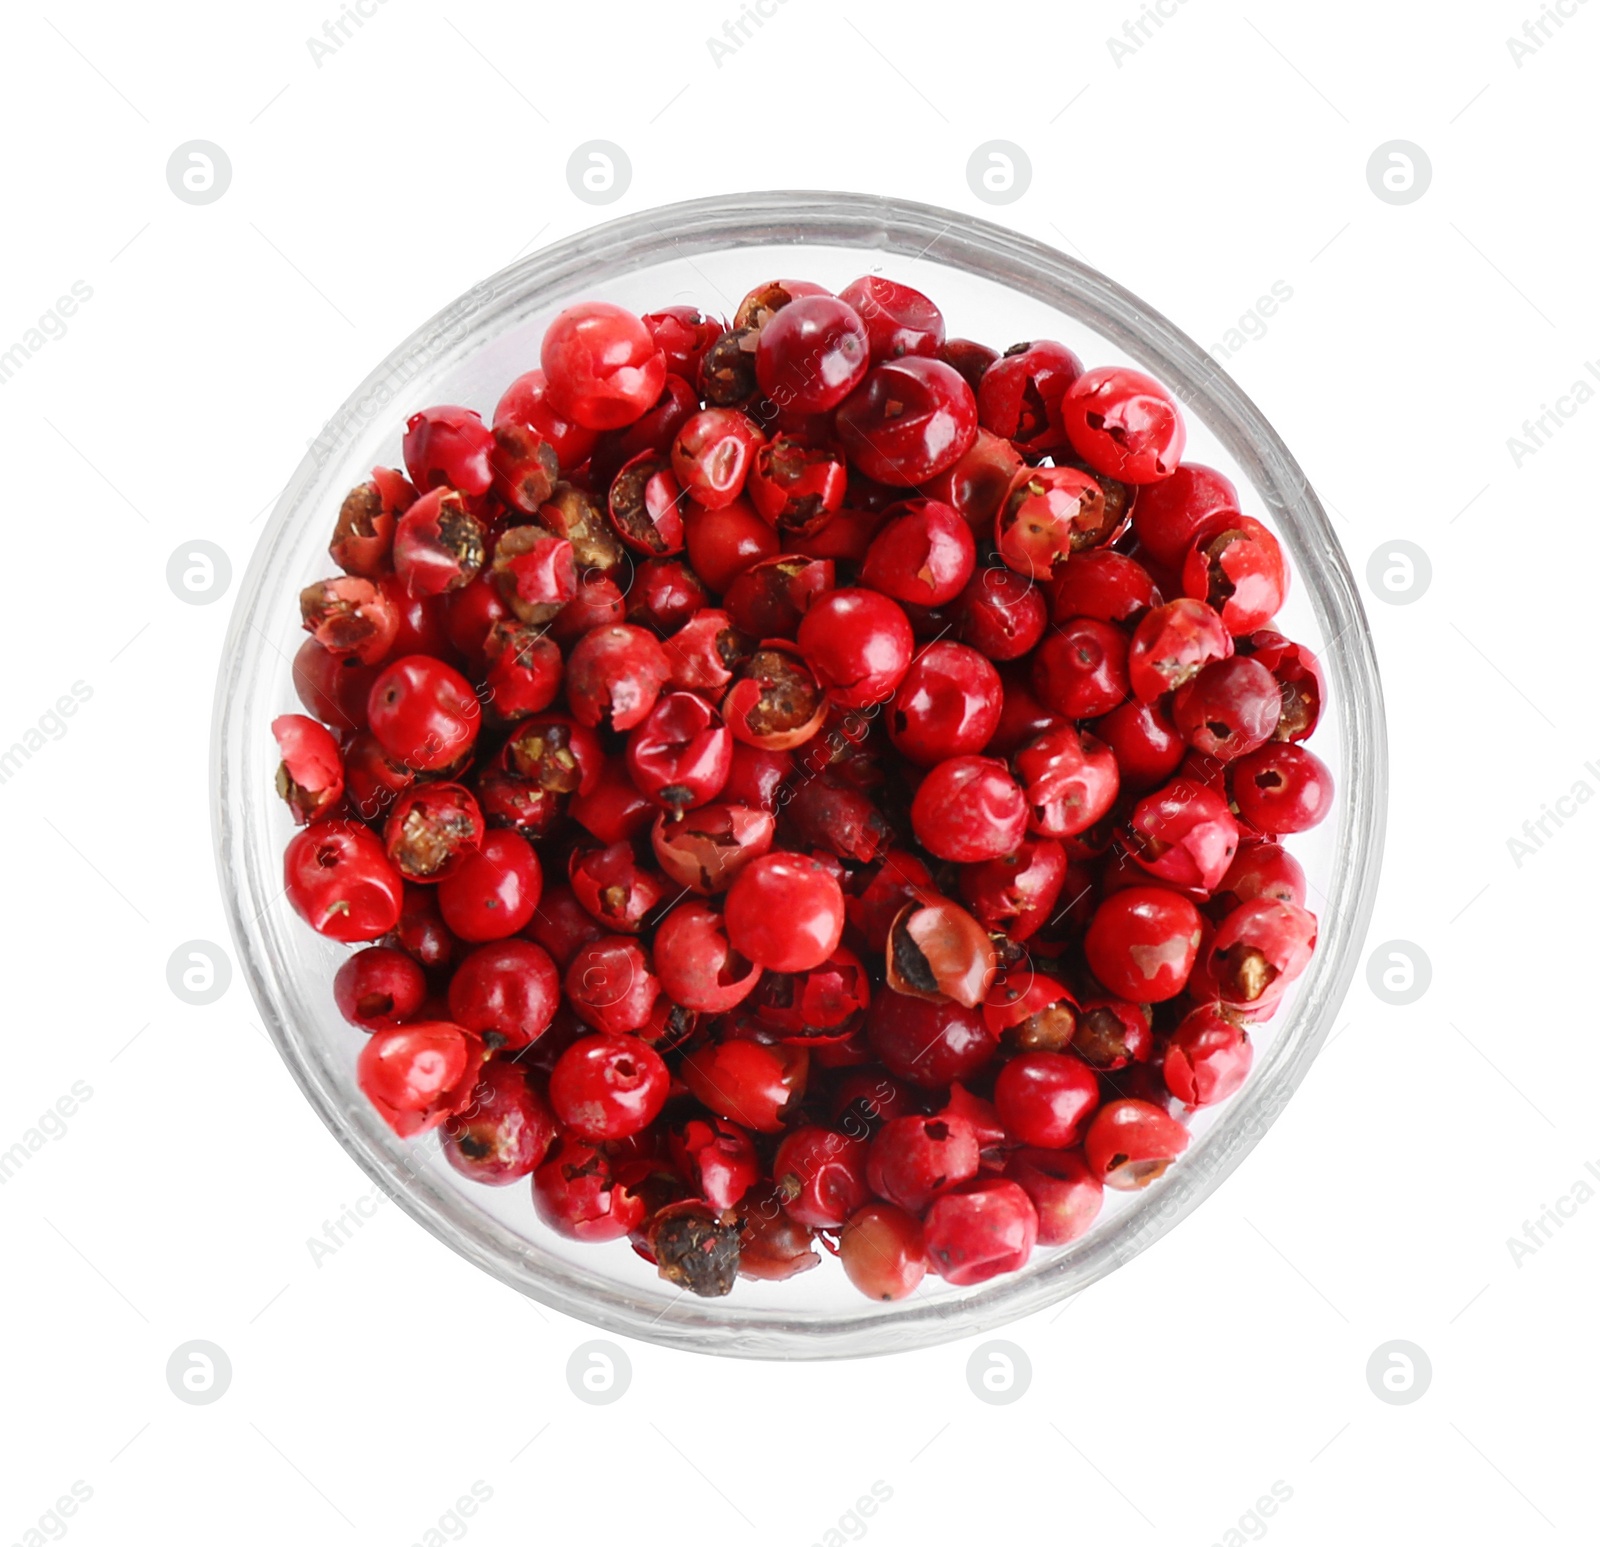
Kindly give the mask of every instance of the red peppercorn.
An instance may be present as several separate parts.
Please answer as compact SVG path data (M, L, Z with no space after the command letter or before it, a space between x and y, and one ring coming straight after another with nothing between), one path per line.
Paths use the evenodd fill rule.
M939 858L965 863L983 861L1012 851L1022 839L1029 819L1026 798L1002 762L991 758L960 755L938 764L919 785L911 810L912 826L921 845Z
M470 792L456 783L440 781L416 786L399 795L390 808L383 830L384 849L392 865L407 882L438 883L455 871L484 837L485 825L482 811Z
M579 1017L599 1030L616 1033L636 1031L647 1023L659 991L659 983L650 968L649 959L637 941L625 935L607 935L582 945L572 954L563 979L567 997Z
M554 1113L568 1132L593 1142L625 1138L642 1131L652 1123L666 1100L670 1079L662 1057L637 1037L603 1033L576 1040L558 1059L550 1077L549 1098Z
M785 554L757 561L742 571L730 584L724 596L724 606L736 629L752 639L792 638L812 603L834 587L834 566L831 560L813 560L803 555Z
M845 300L823 294L795 298L776 312L760 332L756 358L756 377L763 392L780 408L816 414L833 408L850 394L870 365L868 332L857 312Z
M990 1062L998 1047L998 1039L977 1012L949 1001L935 1001L912 997L885 990L875 995L868 1019L868 1035L873 1050L894 1076L924 1088L935 1089L972 1078Z
M335 563L349 574L378 579L388 563L396 522L417 498L417 490L397 470L375 467L371 479L353 488L342 502L329 552Z
M1268 898L1259 898L1236 907L1218 926L1206 955L1206 969L1223 1003L1255 1014L1271 1012L1288 983L1302 973L1315 949L1318 921L1302 907Z
M1185 597L1150 609L1139 622L1128 647L1127 666L1129 685L1138 700L1149 703L1194 678L1206 664L1227 658L1233 654L1233 641L1219 615L1203 601Z
M1038 1244L1048 1246L1064 1245L1083 1236L1094 1223L1102 1207L1103 1185L1090 1169L1081 1150L1021 1149L1013 1152L1007 1160L1004 1176L1022 1187L1034 1205L1038 1218Z
M1206 756L1228 761L1255 749L1272 737L1280 718L1282 699L1278 683L1265 665L1250 657L1237 655L1207 664L1195 677L1177 689L1172 702L1173 721L1192 747Z
M671 910L658 926L653 947L654 967L665 992L684 1008L709 1014L724 1014L749 997L761 975L761 968L737 953L730 942L721 914L702 901L688 901Z
M695 413L680 427L670 452L672 470L683 490L703 511L720 510L732 504L742 492L757 452L767 437L749 417L737 410L712 407Z
M733 1040L692 1050L684 1056L679 1073L691 1094L712 1112L759 1133L776 1133L784 1130L790 1109L804 1093L808 1068L807 1053L802 1049L766 1045L746 1040Z
M959 879L960 893L977 919L989 930L1001 930L1017 943L1028 939L1041 928L1054 911L1067 876L1067 858L1061 845L1051 839L1025 839L1012 853L962 868Z
M1151 1103L1137 1099L1114 1100L1101 1108L1091 1123L1084 1142L1085 1157L1092 1172L1108 1186L1121 1190L1140 1190L1165 1173L1171 1162L1187 1148L1190 1135L1182 1123Z
M1063 1149L1076 1142L1082 1128L1099 1104L1099 1084L1089 1065L1068 1053L1052 1051L1027 1051L1003 1063L995 1082L995 1105L1007 1131L1022 1144L1047 1149Z
M1123 367L1102 367L1085 372L1069 385L1059 404L1063 429L1074 450L1094 469L1135 485L1152 484L1173 473L1181 460L1185 437L1183 420L1173 399L1161 384L1145 374Z
M921 1213L938 1194L976 1175L980 1159L979 1142L969 1121L954 1114L908 1116L891 1119L872 1137L867 1160L867 1173L873 1193L912 1213Z
M1325 819L1333 803L1333 783L1330 771L1317 756L1298 744L1272 742L1238 759L1232 766L1230 785L1233 799L1242 819L1258 831L1270 835L1292 834L1309 830Z
M635 786L650 800L676 814L714 799L725 785L731 765L733 737L714 708L695 693L671 692L661 696L643 721L631 732L627 746L627 766Z
M930 767L946 758L980 753L989 743L999 723L1003 694L998 673L978 650L950 641L937 641L917 654L899 683L888 720L889 736L898 752L920 767Z
M402 898L402 882L377 839L366 827L352 821L322 820L297 832L284 853L284 878L286 894L295 911L320 933L346 943L374 940L391 931L399 921Z
M691 382L697 379L699 361L714 340L723 330L721 324L691 305L673 305L641 317L655 346L662 352L667 370Z
M1051 616L1057 623L1081 616L1122 624L1135 622L1146 610L1161 603L1161 596L1149 572L1134 559L1112 548L1096 548L1081 552L1058 570L1052 584Z
M506 620L493 625L485 638L483 652L486 665L485 685L490 709L503 720L520 720L550 707L560 690L563 669L560 650L553 640L525 623Z
M560 993L560 975L548 952L539 945L520 939L503 939L481 946L464 957L452 976L447 994L452 1021L480 1035L489 1047L516 1050L529 1046L542 1035L554 1017Z
M370 689L379 669L329 651L313 639L307 639L296 653L292 666L292 678L297 696L310 714L337 730L349 732L363 729L367 723L367 708Z
M572 542L532 525L513 528L501 535L496 546L492 570L493 580L506 605L526 624L546 624L556 617L578 594L578 569Z
M420 497L399 520L393 544L393 560L397 576L412 596L433 596L463 588L475 578L484 565L487 550L485 528L471 512L462 494L453 488L437 487Z
M750 1135L739 1126L720 1117L693 1117L670 1131L668 1139L672 1159L689 1184L714 1209L728 1209L737 1204L762 1175L761 1163Z
M561 471L569 471L581 465L590 455L597 437L594 431L581 425L556 408L543 370L532 370L514 380L499 400L494 415L494 427L513 426L529 431L554 448Z
M1311 735L1319 722L1325 690L1320 664L1310 650L1271 630L1258 630L1239 643L1238 648L1270 671L1279 689L1279 713L1271 736L1277 740L1301 742Z
M660 396L666 372L665 358L642 321L632 313L609 303L590 301L571 306L558 315L546 331L541 349L541 362L552 401L580 425L596 431L623 426L637 418Z
M885 701L895 692L911 661L914 642L911 627L902 608L886 596L862 587L831 591L814 601L798 627L797 646L832 701L848 709Z
M1040 582L1049 579L1055 567L1080 551L1110 540L1118 527L1101 485L1093 477L1072 466L1023 468L1016 475L996 519L995 542L1001 559L1016 572Z
M277 792L285 800L298 823L305 824L330 813L344 794L345 776L339 746L329 731L315 721L300 715L282 715L273 720L271 729L282 757L276 779Z
M998 960L995 945L973 915L946 898L926 894L910 901L893 922L887 942L886 982L895 993L940 1001L949 1000L970 1009L984 1003L996 978Z
M1224 799L1205 786L1181 779L1141 799L1134 807L1128 821L1128 849L1142 870L1193 893L1208 894L1216 889L1231 864L1239 842L1239 828Z
M1220 472L1200 464L1183 462L1168 477L1142 487L1132 514L1132 527L1141 545L1157 564L1171 568L1179 567L1194 533L1212 514L1239 509L1239 495L1233 483Z
M806 1125L791 1130L779 1145L772 1162L772 1179L789 1215L813 1229L839 1229L868 1199L866 1141L825 1127Z
M716 509L703 508L692 499L685 501L684 518L687 553L694 570L713 591L725 592L738 575L759 561L777 556L781 540L770 524L760 517L747 499L741 496Z
M746 660L724 696L720 711L737 741L771 752L785 752L806 743L817 731L826 718L827 701L816 675L798 652L770 639Z
M772 971L802 972L822 964L838 946L844 923L844 905L839 883L829 871L814 859L787 852L773 852L754 859L741 870L729 890L725 911L728 936L737 953Z
M1207 601L1220 615L1224 625L1231 635L1245 635L1266 625L1283 604L1288 584L1288 573L1279 542L1262 523L1232 512L1222 512L1211 517L1197 529L1183 558L1182 581L1185 594Z
M1106 898L1097 910L1085 936L1084 947L1091 971L1112 994L1135 1002L1156 1003L1181 993L1196 959L1201 939L1201 920L1193 904L1178 893L1151 885L1123 889Z
M776 433L770 441L756 449L745 489L757 512L787 540L811 536L824 529L844 504L847 486L847 472L840 453L827 444L813 444L795 433Z
M1047 624L1048 610L1040 589L1010 568L989 566L976 571L954 604L957 635L991 661L1011 661L1026 655L1038 644Z
M977 388L980 420L985 428L1015 444L1024 454L1037 455L1055 450L1066 444L1059 413L1062 396L1083 371L1081 360L1070 350L1055 341L1043 340L1013 346L986 368Z
M481 708L476 694L461 674L437 658L415 655L403 657L385 666L373 682L368 696L367 721L385 753L403 765L425 773L449 767L471 749L481 725Z
M918 355L874 365L853 393L837 407L835 422L839 442L852 463L869 477L898 488L922 484L956 462L971 446L977 431L977 406L971 389L955 370L938 360Z
M335 1002L346 1020L366 1031L391 1029L415 1017L427 996L426 976L413 958L388 946L371 946L348 958L336 973L333 986Z
M887 1203L870 1203L849 1217L840 1235L839 1250L842 1268L853 1285L871 1300L892 1301L906 1298L916 1290L927 1272L922 1226L914 1215Z
M861 570L862 583L903 603L933 608L956 599L972 576L975 562L975 544L970 527L952 507L937 500L914 500L893 508L869 547Z
M1032 688L1045 705L1070 719L1092 718L1109 712L1123 702L1129 691L1129 638L1113 624L1090 618L1078 618L1048 632L1033 657Z
M642 1224L647 1210L644 1200L616 1177L611 1159L603 1149L572 1138L562 1137L534 1172L533 1200L541 1221L562 1235L591 1243L625 1238Z
M303 625L317 643L345 661L371 665L387 658L397 638L400 618L393 602L379 584L358 577L338 576L308 586L299 594Z
M1245 1025L1223 1006L1198 1006L1183 1019L1169 1042L1163 1061L1163 1075L1171 1093L1191 1108L1215 1104L1234 1094L1243 1085L1252 1064L1253 1050Z
M541 868L537 856L524 838L507 828L488 831L476 848L468 853L461 862L439 885L439 904L444 921L457 937L472 942L499 940L517 933L527 925L536 910L542 886Z
M929 1264L947 1283L964 1287L983 1282L1001 1273L1018 1270L1030 1256L1037 1238L1038 1218L1028 1194L1012 1180L999 1178L974 1181L933 1201L924 1219L924 1239Z
M1242 838L1234 860L1215 892L1214 902L1218 907L1229 911L1243 903L1264 897L1303 907L1306 895L1306 874L1297 859L1276 842L1258 837L1248 836Z
M447 487L469 497L487 493L493 481L494 437L475 411L455 406L441 406L424 410L409 417L401 450L411 482L421 492Z
M640 627L624 624L591 631L572 650L567 660L566 689L569 706L579 723L588 727L608 726L614 730L629 730L645 719L670 676L671 662L657 637Z
M464 1108L446 1120L441 1130L441 1149L447 1161L460 1173L487 1186L504 1186L530 1175L557 1139L557 1122L543 1099L530 1085L525 1071L518 1064L492 1059L485 1064Z
M1088 733L1066 725L1031 742L1015 755L1015 764L1029 809L1029 830L1047 837L1070 838L1094 826L1109 812L1117 799L1120 778L1116 759L1110 748Z
M429 1021L378 1031L365 1043L357 1060L357 1083L391 1128L402 1137L412 1137L438 1126L469 1102L484 1056L480 1040L465 1029L447 1022Z
M864 322L873 363L909 355L937 356L945 334L944 320L937 306L926 296L908 286L877 275L865 275L840 290L839 299L849 304Z

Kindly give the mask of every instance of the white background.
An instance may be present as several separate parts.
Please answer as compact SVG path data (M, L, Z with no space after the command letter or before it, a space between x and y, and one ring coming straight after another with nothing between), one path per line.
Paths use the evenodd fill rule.
M1595 405L1517 466L1506 442L1600 358L1592 187L1600 4L1584 4L1518 67L1507 45L1534 2L1302 7L1189 0L1118 65L1105 42L1139 11L1133 0L964 10L790 0L719 69L707 47L733 2L543 8L387 0L319 69L307 46L332 6L56 5L6 21L4 349L81 280L93 297L0 388L7 578L0 747L24 736L77 681L93 694L0 789L6 852L4 1150L81 1080L93 1093L1 1188L0 1545L23 1540L76 1480L93 1494L63 1525L74 1541L419 1543L430 1528L488 1544L563 1538L821 1542L876 1480L893 1496L842 1529L887 1543L987 1539L1006 1527L1095 1542L1591 1541L1599 1198L1518 1263L1506 1243L1596 1164L1593 893L1600 811L1585 804L1517 865L1506 841L1600 765L1594 703ZM180 942L227 939L209 844L207 753L213 678L229 608L267 507L321 423L373 362L446 301L517 255L609 216L701 194L780 186L865 189L988 215L1081 255L1212 345L1280 281L1293 295L1226 364L1292 446L1331 510L1356 574L1397 538L1429 556L1432 585L1404 606L1366 591L1388 695L1394 780L1384 880L1370 942L1411 941L1432 961L1432 986L1410 1006L1383 1004L1359 973L1334 1038L1282 1119L1214 1198L1154 1248L1067 1306L1006 1329L1033 1367L1021 1400L988 1406L967 1385L974 1341L882 1362L775 1368L628 1346L633 1384L613 1407L578 1402L563 1372L590 1328L535 1308L466 1266L388 1204L318 1267L305 1243L371 1189L301 1099L258 1026L242 982L204 1009L175 998L165 968ZM569 191L567 156L593 137L623 145L634 169L626 195L602 211ZM230 555L235 587L211 606L185 605L166 584L168 557L202 537ZM996 137L1024 147L1034 170L1025 196L992 210L967 185L969 154ZM215 204L181 203L164 175L173 148L198 137L227 150L233 181ZM233 1381L215 1405L184 1405L167 1388L168 1355L196 1338L226 1350ZM1425 1349L1433 1377L1420 1401L1390 1406L1368 1389L1368 1356L1397 1338ZM1424 197L1396 207L1368 187L1370 154L1393 138L1421 145L1433 169ZM476 1480L492 1495L470 1519L446 1515ZM1292 1495L1271 1517L1247 1515L1277 1481Z

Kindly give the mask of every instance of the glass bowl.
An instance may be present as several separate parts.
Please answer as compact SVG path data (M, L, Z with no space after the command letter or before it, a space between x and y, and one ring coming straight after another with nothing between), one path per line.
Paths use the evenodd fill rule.
M1084 1288L1156 1240L1218 1186L1278 1116L1323 1043L1355 968L1377 886L1386 801L1386 747L1381 692L1370 636L1350 572L1325 513L1294 459L1257 409L1203 351L1162 317L1100 274L1034 240L955 212L860 194L774 192L687 202L631 216L563 240L483 281L402 343L332 416L286 485L237 596L219 679L214 715L215 833L221 884L243 967L272 1039L306 1096L344 1147L402 1208L448 1246L519 1292L609 1331L714 1354L789 1359L873 1355L965 1337L1043 1308ZM442 1160L434 1135L414 1143L396 1138L357 1089L353 1075L363 1036L334 1010L329 983L346 950L310 931L283 897L280 858L292 824L272 785L278 756L268 729L273 715L298 708L289 666L300 639L296 592L332 569L325 549L342 496L377 464L397 465L405 415L429 403L462 403L489 412L508 381L537 362L542 330L565 304L600 297L641 312L683 302L727 315L754 284L778 276L808 277L833 289L876 268L933 296L954 334L1005 345L1018 338L1059 337L1089 364L1132 363L1159 377L1186 405L1189 458L1221 468L1241 487L1246 512L1267 518L1285 543L1295 573L1282 626L1322 658L1330 701L1314 745L1338 776L1336 809L1319 829L1292 843L1307 872L1322 937L1313 961L1274 1019L1258 1029L1255 1069L1233 1100L1197 1115L1188 1154L1143 1193L1111 1193L1092 1232L1068 1247L1039 1250L1022 1271L964 1290L928 1276L918 1294L888 1305L864 1300L832 1261L784 1283L740 1282L728 1298L703 1301L669 1286L623 1242L589 1246L559 1238L535 1218L527 1185L491 1189L462 1178Z

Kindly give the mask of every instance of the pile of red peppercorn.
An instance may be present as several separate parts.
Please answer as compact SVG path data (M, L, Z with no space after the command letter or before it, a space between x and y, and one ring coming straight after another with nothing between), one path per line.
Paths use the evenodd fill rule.
M451 1165L491 1186L528 1179L540 1218L581 1240L628 1239L668 1280L703 1296L814 1267L822 1244L866 1295L891 1300L913 1293L928 1267L954 1285L976 1284L1087 1231L1109 1187L1142 1188L1186 1148L1185 1114L1236 1092L1251 1067L1250 1023L1270 1016L1316 944L1301 867L1278 840L1320 822L1333 800L1329 770L1303 746L1322 710L1322 675L1312 654L1271 628L1289 579L1279 544L1219 472L1184 462L1181 412L1160 383L1127 367L1089 369L1055 341L994 349L950 337L932 300L871 275L838 293L787 279L753 289L728 325L681 306L640 317L604 302L573 305L550 324L536 369L511 382L488 424L467 407L429 407L408 420L401 472L382 467L344 499L330 549L342 574L306 588L295 684L309 714L278 718L279 787L300 827L284 856L288 899L317 931L360 949L336 973L337 1007L369 1036L357 1062L360 1087L400 1135L437 1129Z

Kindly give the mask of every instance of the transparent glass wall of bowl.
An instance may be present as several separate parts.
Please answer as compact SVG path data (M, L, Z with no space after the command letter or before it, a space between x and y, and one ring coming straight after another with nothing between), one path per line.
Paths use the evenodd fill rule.
M762 194L669 207L616 222L553 246L474 288L395 351L332 417L279 500L241 588L218 685L215 732L215 822L221 880L244 967L271 1036L305 1094L352 1156L434 1235L515 1289L611 1331L716 1353L761 1357L833 1357L880 1353L963 1337L1052 1303L1100 1277L1158 1238L1236 1166L1282 1109L1330 1029L1366 930L1381 851L1386 769L1381 694L1366 621L1332 528L1296 463L1254 406L1186 337L1109 281L1045 246L953 212L841 194ZM273 715L298 708L290 665L300 643L296 591L332 569L325 548L342 495L377 463L398 465L405 415L429 403L460 402L489 414L507 382L536 364L544 326L571 300L599 296L641 312L680 302L727 315L756 282L779 276L811 278L833 289L876 269L927 292L943 309L950 332L1003 346L1029 337L1059 337L1091 364L1133 363L1165 380L1185 403L1189 458L1221 468L1242 488L1246 511L1268 519L1287 546L1295 575L1282 626L1324 659L1331 703L1312 745L1339 777L1337 807L1322 828L1296 841L1322 937L1313 965L1259 1036L1249 1083L1230 1103L1197 1116L1189 1154L1145 1193L1113 1194L1092 1233L1067 1248L1038 1252L1024 1271L970 1290L952 1289L931 1275L908 1301L882 1306L861 1299L832 1261L783 1284L741 1282L726 1300L702 1301L671 1288L624 1243L592 1247L562 1240L536 1221L527 1184L492 1190L462 1179L440 1158L435 1137L407 1143L392 1135L355 1087L354 1068L363 1037L336 1014L329 983L346 951L312 933L282 897L281 852L293 828L271 785L277 757L268 728Z

